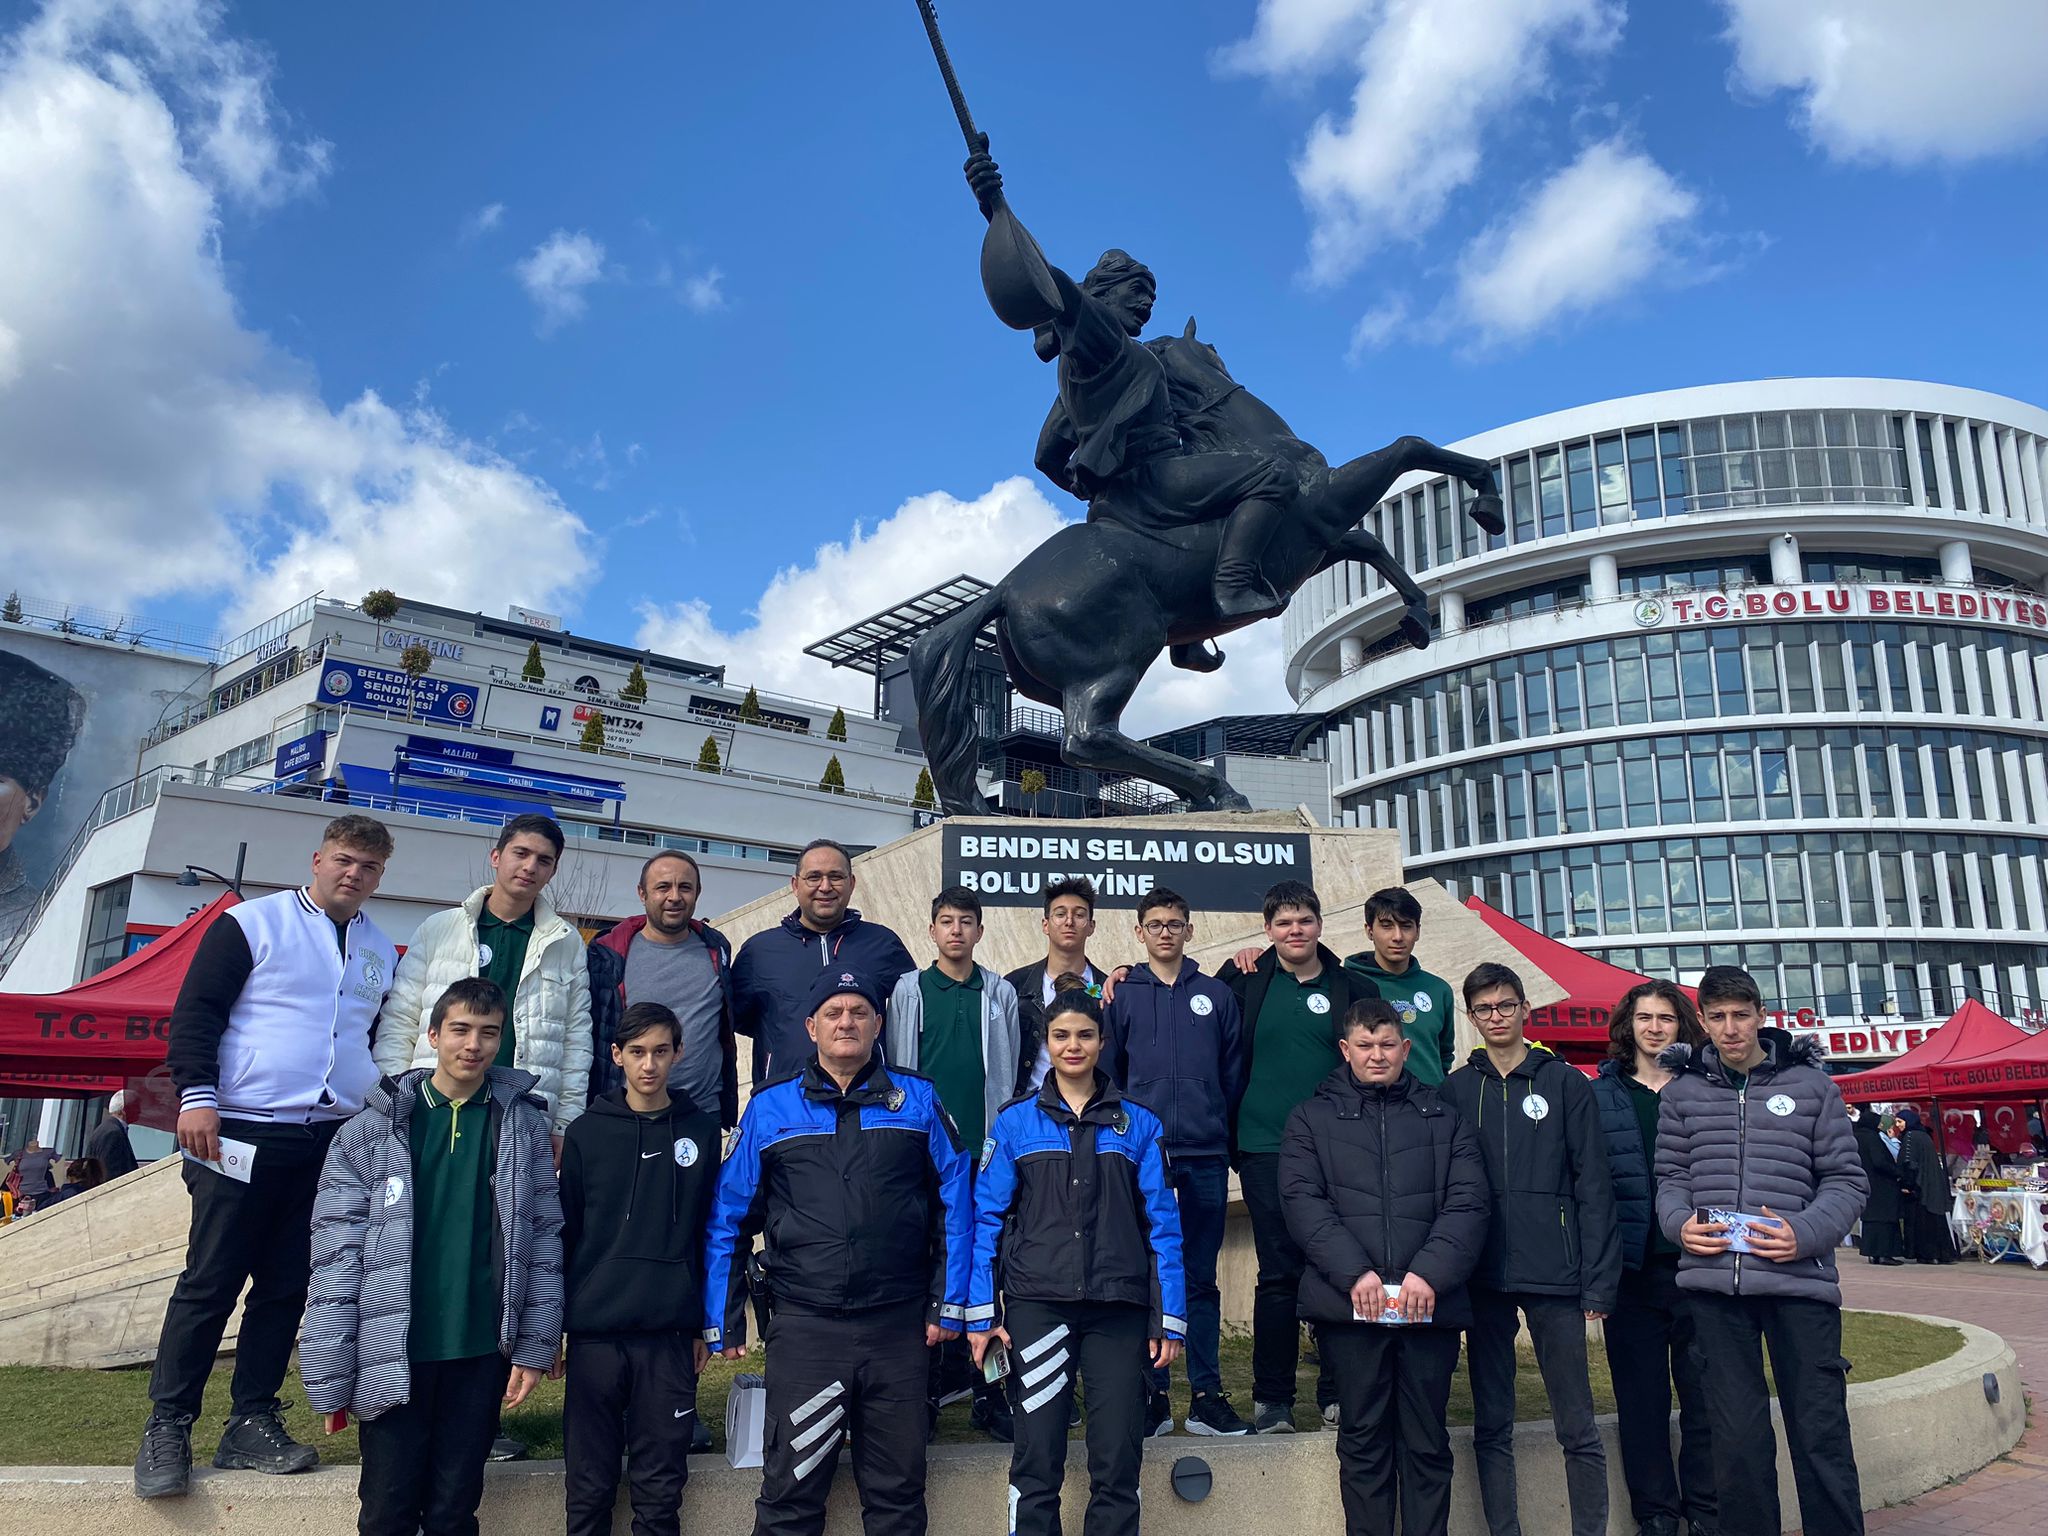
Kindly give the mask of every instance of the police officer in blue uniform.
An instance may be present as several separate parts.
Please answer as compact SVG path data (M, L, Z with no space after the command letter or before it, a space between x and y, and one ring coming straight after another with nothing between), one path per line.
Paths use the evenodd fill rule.
M972 1238L971 1161L928 1078L885 1065L875 1051L883 1003L878 985L864 974L824 971L810 993L805 1027L816 1049L804 1066L758 1090L743 1113L736 1146L724 1165L707 1235L705 1343L731 1360L746 1353L743 1271L751 1237L765 1233L760 1279L769 1304L764 1477L754 1529L758 1536L819 1536L841 1447L850 1434L867 1536L924 1536L928 1349L961 1333Z
M1091 1489L1084 1529L1088 1536L1122 1536L1139 1528L1138 1493L1150 1368L1166 1366L1178 1355L1186 1330L1180 1223L1156 1114L1123 1096L1099 1065L1104 1043L1100 1006L1084 991L1056 996L1045 1024L1051 1070L1037 1093L1013 1100L1000 1111L981 1155L967 1326L977 1365L997 1343L1007 1351L1015 1431L1009 1496L1012 1536L1057 1536L1074 1382L1087 1377L1087 1436Z

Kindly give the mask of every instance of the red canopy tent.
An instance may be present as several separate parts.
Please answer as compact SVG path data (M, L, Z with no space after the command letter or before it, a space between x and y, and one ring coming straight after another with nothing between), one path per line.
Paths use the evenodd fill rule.
M1846 1101L1863 1102L1927 1099L1938 1094L1979 1098L1986 1096L1974 1091L1950 1090L1934 1075L1941 1068L1979 1058L2005 1055L2031 1038L1974 999L1968 999L1951 1018L1921 1042L1888 1064L1858 1073L1840 1075L1834 1078Z
M1569 991L1565 1001L1532 1010L1526 1033L1574 1061L1597 1060L1609 1047L1608 1020L1614 1006L1628 990L1649 978L1612 965L1555 940L1491 907L1475 895L1463 903L1518 952Z
M2048 1031L2022 1036L2019 1043L1967 1059L1951 1059L1932 1068L1932 1091L1948 1095L1967 1096L1987 1100L2033 1100L2048 1097Z
M239 899L229 891L130 957L64 991L48 994L0 993L0 1092L45 1097L75 1097L114 1091L145 1077L165 1062L172 1006L202 936L218 916Z

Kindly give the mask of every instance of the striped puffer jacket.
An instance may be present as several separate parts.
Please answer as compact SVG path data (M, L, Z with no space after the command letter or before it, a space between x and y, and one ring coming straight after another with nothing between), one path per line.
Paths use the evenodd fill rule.
M300 1349L300 1367L310 1407L322 1413L348 1408L358 1419L373 1419L410 1397L407 1345L412 1306L413 1182L408 1126L419 1083L432 1072L416 1069L383 1080L368 1094L364 1110L345 1124L332 1142L319 1182L312 1222L311 1280ZM561 1231L563 1220L552 1156L548 1111L529 1072L493 1067L488 1080L498 1127L492 1198L499 1229L492 1260L503 1265L499 1349L515 1365L544 1369L553 1364L560 1341L564 1296Z

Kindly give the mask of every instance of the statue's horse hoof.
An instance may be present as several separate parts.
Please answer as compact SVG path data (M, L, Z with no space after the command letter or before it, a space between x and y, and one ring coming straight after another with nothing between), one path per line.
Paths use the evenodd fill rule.
M1249 811L1254 808L1246 796L1226 785L1222 789L1211 795L1199 797L1190 801L1190 809L1197 812L1216 811Z
M1220 669L1225 660L1225 653L1210 643L1204 642L1176 645L1170 648L1170 661L1173 666L1198 673L1212 673Z
M1405 640L1415 649L1426 649L1430 645L1433 633L1431 619L1426 605L1417 604L1408 606L1399 622L1399 629Z
M1496 535L1503 533L1505 529L1504 509L1502 499L1498 493L1482 492L1476 497L1468 510L1468 514L1476 524L1489 534Z

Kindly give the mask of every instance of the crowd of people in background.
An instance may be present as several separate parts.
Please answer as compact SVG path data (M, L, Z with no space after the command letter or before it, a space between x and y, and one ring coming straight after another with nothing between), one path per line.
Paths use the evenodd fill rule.
M231 906L204 934L172 1018L170 1054L193 1218L186 1262L164 1320L134 1487L146 1499L189 1489L192 1427L226 1322L247 1287L219 1467L290 1473L319 1459L286 1430L279 1394L302 1318L301 1379L330 1430L360 1421L362 1532L476 1532L486 1460L524 1452L500 1422L545 1376L566 1374L567 1529L605 1533L622 1477L640 1536L677 1532L703 1370L765 1343L764 1470L754 1529L768 1536L821 1532L834 1467L850 1451L870 1536L924 1532L926 1447L944 1403L971 1397L970 1423L1011 1447L1011 1530L1056 1533L1067 1438L1085 1392L1090 1532L1136 1529L1142 1444L1148 1436L1294 1433L1304 1322L1319 1355L1315 1421L1332 1426L1347 1530L1444 1532L1451 1500L1448 1394L1462 1347L1471 1381L1479 1494L1492 1536L1516 1533L1516 1335L1527 1329L1563 1462L1573 1532L1606 1530L1609 1477L1589 1379L1588 1324L1602 1323L1633 1521L1648 1536L1780 1529L1768 1355L1809 1536L1862 1530L1834 1255L1861 1214L1873 1263L1914 1248L1947 1185L1924 1129L1852 1123L1806 1045L1763 1025L1763 997L1745 971L1709 968L1692 999L1667 981L1636 987L1614 1011L1611 1055L1593 1080L1527 1037L1528 995L1515 970L1482 963L1455 990L1417 959L1423 909L1398 887L1365 903L1365 949L1339 960L1312 887L1287 880L1265 897L1265 943L1203 971L1189 903L1165 888L1137 899L1131 965L1099 965L1095 888L1069 879L1044 891L1045 957L1002 976L979 960L981 901L958 887L931 898L928 965L854 908L853 858L829 840L804 848L791 881L796 910L737 948L696 916L702 873L686 853L657 853L639 875L644 913L587 943L546 896L564 841L550 818L518 816L497 837L490 885L423 923L404 956L364 913L394 848L380 822L351 814L329 824L304 888ZM1249 1419L1223 1388L1217 1268L1233 1171L1249 1214L1257 1262ZM1453 1042L1460 1011L1481 1042L1460 1061ZM751 1040L751 1097L738 1095L740 1037Z

